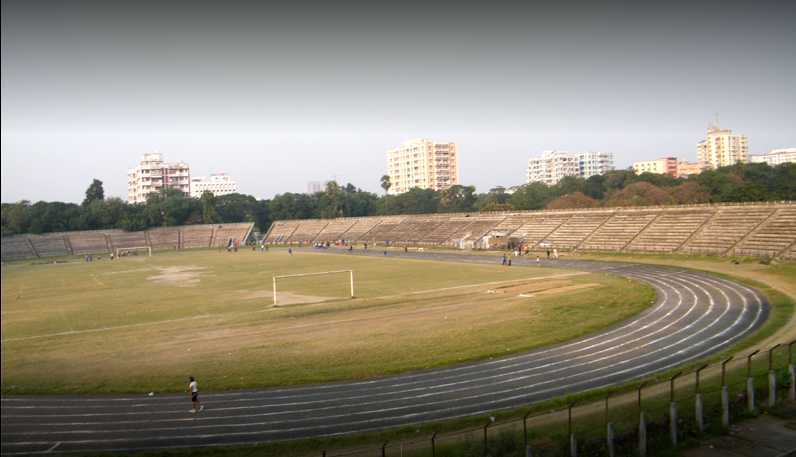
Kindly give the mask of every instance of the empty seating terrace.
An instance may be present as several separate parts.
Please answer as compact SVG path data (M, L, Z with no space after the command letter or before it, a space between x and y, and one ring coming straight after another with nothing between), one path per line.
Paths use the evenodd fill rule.
M358 240L367 234L382 221L381 219L376 217L365 217L361 218L355 218L351 227L342 235L342 239L349 241L353 241Z
M33 249L27 235L15 235L15 236L2 237L2 260L14 260L34 257L38 257Z
M344 239L344 234L356 223L356 219L332 219L328 224L319 234L314 241L321 242L332 242Z
M796 242L796 208L780 208L773 215L736 246L733 254L738 255L763 256L774 257L793 247L794 242Z
M110 234L117 231L81 231L67 234L72 254L80 255L110 252Z
M555 230L571 218L571 214L537 214L525 219L524 223L511 234L511 238L521 239L523 244L531 249L543 240Z
M618 212L595 230L581 245L579 249L585 250L606 251L620 251L626 247L641 231L657 218L659 213L642 213L634 211L632 212Z
M680 251L692 254L703 254L722 255L726 254L741 240L754 229L774 213L775 208L771 206L749 206L747 207L732 207L719 209L713 217L682 247Z
M479 240L496 227L507 217L503 214L480 214L476 216L464 216L471 222L468 226L453 235L448 241L448 243L458 241L471 242L475 242Z
M52 234L36 235L29 235L28 238L33 248L33 250L38 257L44 257L63 256L71 254L66 235L63 233L50 233Z
M138 232L127 232L119 231L110 233L110 241L113 249L139 247L148 246L149 244L146 237L146 233L142 231Z
M263 242L275 244L287 243L290 237L297 228L298 228L300 221L296 220L292 220L288 221L277 221L273 222Z
M223 247L227 246L230 239L244 244L252 227L251 223L233 223L229 224L220 224L214 226L214 230L212 246L215 247Z
M576 213L563 224L546 237L543 241L560 250L567 251L576 249L579 245L601 225L607 221L614 213L597 212L592 213Z
M300 221L298 226L289 239L290 243L308 244L312 243L322 230L329 224L329 220L319 219L309 220Z
M162 250L177 249L180 245L180 227L164 227L162 228L155 228L147 231L147 235L149 239L149 246L154 250Z
M380 218L380 221L369 231L357 239L364 242L382 242L391 241L392 239L389 235L393 230L401 224L403 220L410 216L400 216L396 217L386 217Z
M420 240L421 241L426 244L442 244L467 230L475 220L475 218L458 217L436 222L441 222L436 225L431 232Z
M624 250L639 252L673 252L677 250L704 224L715 215L715 210L692 210L680 211L676 210L671 212L663 212L628 245Z
M214 230L214 226L210 224L183 226L181 232L181 248L209 248L210 246Z

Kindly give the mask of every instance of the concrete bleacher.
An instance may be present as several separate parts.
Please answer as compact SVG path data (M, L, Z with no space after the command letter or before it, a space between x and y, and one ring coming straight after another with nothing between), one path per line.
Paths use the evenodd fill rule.
M295 230L298 228L300 221L294 220L288 221L277 221L273 222L264 240L264 242L271 244L279 244L286 243Z
M427 226L432 227L430 232L424 236L420 236L425 229L420 227L411 238L420 238L412 241L438 245L442 244L459 234L464 232L467 228L471 226L475 218L458 217L458 218L453 217L447 220L434 220Z
M352 218L353 222L352 226L344 233L342 239L349 241L355 241L365 236L375 227L381 222L381 218L377 217L362 217L360 218Z
M301 222L288 240L292 244L296 243L305 244L311 244L324 228L329 224L329 220L323 219L316 219L314 220L306 220Z
M394 217L385 217L379 218L378 224L372 227L369 231L358 238L358 241L375 243L376 242L384 242L394 240L388 235L397 227L409 216L400 216Z
M680 248L704 223L714 216L715 211L707 210L696 210L694 211L679 211L668 213L661 213L659 217L643 230L625 249L626 251L641 252L673 252Z
M241 245L245 244L247 238L253 226L253 223L232 223L230 224L219 224L214 226L214 231L213 236L212 247L226 247L231 239L234 241L238 241Z
M37 257L30 244L27 235L15 235L2 238L2 260L15 260L27 258Z
M78 232L67 233L68 239L72 254L80 255L102 253L106 253L111 252L109 241L109 233L122 231L80 231Z
M149 239L149 244L153 250L166 250L177 249L180 244L180 227L163 227L161 228L156 228L147 230L147 235Z
M728 253L734 246L754 229L774 213L775 208L768 206L749 206L745 207L733 207L719 209L716 213L679 251L694 254L724 255Z
M621 251L645 228L658 217L658 213L642 213L633 211L618 213L609 218L605 223L600 226L577 248L583 250L604 251Z
M127 232L119 231L110 233L110 242L113 249L139 247L149 246L148 241L146 237L146 233L142 231L138 232Z
M475 243L505 220L506 216L502 214L491 214L487 213L468 217L464 216L471 222L466 227L453 234L446 243L448 244L461 243Z
M596 212L592 213L573 213L572 217L542 240L546 244L561 251L569 251L575 249L602 224L611 217L613 213Z
M316 241L321 242L332 242L344 239L344 234L356 223L356 219L337 218L337 219L330 220L326 227L320 232L316 238Z
M513 232L509 237L521 240L522 245L533 248L560 226L571 218L571 214L541 214L525 219L524 223Z
M183 226L181 229L181 239L180 241L182 249L199 248L209 248L211 242L214 230L214 226L210 224L202 224L204 225Z
M53 234L35 235L28 235L28 239L32 245L34 251L38 257L42 257L63 256L71 254L71 250L69 247L66 236L62 233L51 233Z
M773 215L738 244L734 250L734 255L762 256L775 257L784 252L796 242L796 208L783 208L777 210Z

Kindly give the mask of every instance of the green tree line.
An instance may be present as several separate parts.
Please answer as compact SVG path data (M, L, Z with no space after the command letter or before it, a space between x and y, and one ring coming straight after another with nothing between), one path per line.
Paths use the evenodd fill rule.
M312 194L282 193L268 200L238 193L216 197L207 192L199 198L191 198L176 190L150 194L145 204L131 204L117 198L105 198L101 180L93 180L82 203L35 202L2 203L2 235L116 228L131 231L163 226L209 223L254 222L258 231L265 232L273 220L370 216L375 215L579 208L733 202L796 200L796 164L790 163L772 167L766 164L740 164L708 171L688 178L674 178L669 176L646 173L638 175L629 170L619 170L588 178L566 177L553 187L540 183L530 183L510 190L499 186L484 193L476 193L476 187L457 185L441 191L416 188L398 195L379 195L359 189L350 183L342 186L333 181L328 183L323 191ZM391 186L388 176L381 176L381 187L387 192Z

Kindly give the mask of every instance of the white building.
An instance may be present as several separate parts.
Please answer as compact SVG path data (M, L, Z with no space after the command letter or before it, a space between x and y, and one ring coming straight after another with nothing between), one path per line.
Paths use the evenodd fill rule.
M748 141L746 135L735 134L729 129L722 129L717 126L710 126L707 131L707 136L705 140L701 141L697 144L697 161L705 164L711 168L715 168L732 165L736 163L746 163L748 160Z
M128 171L128 203L144 203L150 193L158 192L166 188L176 189L186 194L190 194L190 168L185 162L176 162L170 163L164 162L161 153L146 153L138 166Z
M439 191L459 183L458 151L456 143L436 143L429 139L417 139L404 142L397 148L387 151L387 167L391 185L389 194L398 194L406 192L415 187Z
M230 194L238 192L238 185L231 177L223 173L218 174L212 174L208 177L195 177L191 179L191 196L195 198L200 198L205 191L211 192L214 196L218 196Z
M785 148L783 149L775 149L770 151L769 153L750 156L750 163L766 163L771 166L774 166L786 163L796 163L796 148Z
M576 176L586 178L596 175L600 175L614 169L612 153L596 152L572 153L564 151L550 150L543 152L541 156L530 158L528 162L527 177L527 183L536 182L542 182L548 185L556 185L564 176Z

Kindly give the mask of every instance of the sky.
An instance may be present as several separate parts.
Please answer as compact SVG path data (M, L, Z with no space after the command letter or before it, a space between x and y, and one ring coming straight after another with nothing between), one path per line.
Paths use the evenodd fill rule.
M425 137L459 144L461 182L483 192L498 185L523 184L528 158L549 149L614 152L616 168L625 168L633 162L672 155L694 161L695 147L711 121L748 136L752 154L796 145L796 11L793 1L654 2L529 2L419 2L288 2L278 8L269 2L203 2L3 0L2 9L2 201L37 200L80 202L93 178L104 181L106 196L126 197L126 174L146 152L161 152L167 160L188 162L195 177L224 171L238 181L241 192L265 199L284 192L305 192L308 182L334 179L376 192L386 168L386 151L407 139Z

